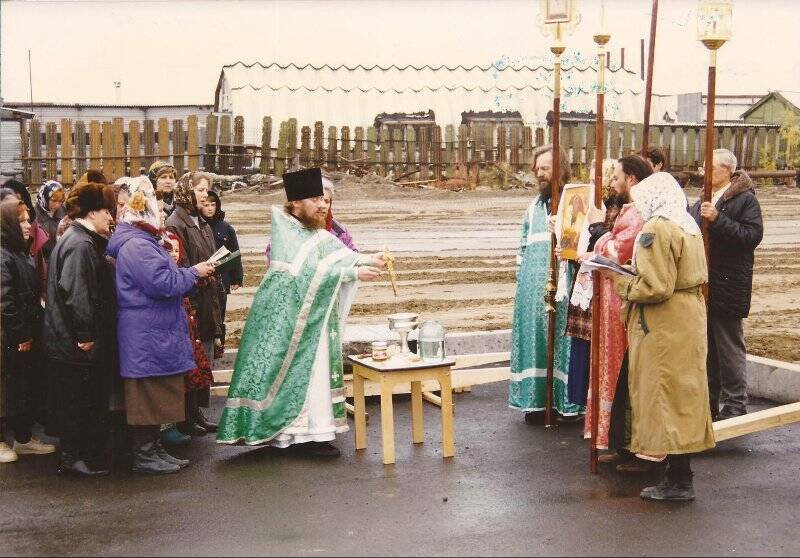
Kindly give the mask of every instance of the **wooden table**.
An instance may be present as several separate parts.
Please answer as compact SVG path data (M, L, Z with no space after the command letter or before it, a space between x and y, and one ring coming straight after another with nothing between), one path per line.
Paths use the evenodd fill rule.
M408 360L407 356L396 355L385 361L373 361L371 357L359 357L354 355L347 358L353 365L353 390L355 413L355 427L356 449L367 449L367 438L364 384L366 379L373 381L380 385L380 396L383 460L384 464L395 464L393 401L392 403L393 385L400 383L410 383L411 389L412 419L412 433L413 443L420 444L424 442L422 381L434 380L439 383L441 390L441 410L443 457L454 457L453 411L451 374L451 367L456 363L452 357L435 363Z

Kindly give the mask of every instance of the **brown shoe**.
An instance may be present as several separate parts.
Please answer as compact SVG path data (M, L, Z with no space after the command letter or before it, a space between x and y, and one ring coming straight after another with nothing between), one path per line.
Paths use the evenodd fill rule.
M664 466L666 462L666 460L659 462L644 460L638 458L634 458L616 466L616 471L624 473L648 473Z

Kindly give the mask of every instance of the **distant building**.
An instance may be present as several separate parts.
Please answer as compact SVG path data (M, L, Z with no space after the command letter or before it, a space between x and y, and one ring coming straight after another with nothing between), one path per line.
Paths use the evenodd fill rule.
M39 103L7 103L3 107L22 110L34 113L36 119L40 121L43 131L47 123L52 122L60 124L61 119L81 120L87 123L92 120L107 121L119 117L123 118L126 131L130 120L136 120L141 121L147 119L157 120L161 118L167 118L170 122L170 127L173 120L181 120L185 122L189 115L196 115L200 125L205 126L205 118L213 109L213 105L115 105L93 104Z
M774 91L769 93L760 99L752 106L747 109L741 116L746 123L759 124L782 124L785 111L789 111L800 117L800 92L778 91Z
M378 115L412 115L416 113L434 114L436 125L457 127L464 121L464 114L516 113L525 125L544 126L547 114L552 108L553 67L540 66L498 63L481 66L348 66L244 63L238 62L222 67L215 94L214 111L245 117L245 142L259 144L261 140L261 121L264 116L272 116L272 145L277 145L279 122L296 117L299 126L314 126L315 121L322 121L325 126L348 126L352 128L373 126ZM611 68L606 73L606 118L622 122L643 122L645 83L640 74L621 67ZM597 71L593 65L564 65L562 72L562 110L586 113L596 108ZM661 123L664 113L675 114L675 97L653 95L654 123Z
M714 120L718 123L735 123L742 122L742 113L748 109L762 98L762 94L752 95L716 95L715 111ZM677 122L700 123L705 122L708 108L707 95L697 92L697 93L677 94Z
M19 158L21 151L21 131L20 124L33 117L33 112L3 106L0 109L0 176L14 176L19 174L22 169L22 164Z

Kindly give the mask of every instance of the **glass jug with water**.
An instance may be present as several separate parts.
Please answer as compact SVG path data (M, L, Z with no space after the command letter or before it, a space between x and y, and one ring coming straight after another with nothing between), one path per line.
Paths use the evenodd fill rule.
M423 323L419 329L418 342L419 340L419 355L424 362L436 362L445 359L445 330L440 324L432 320L428 320Z

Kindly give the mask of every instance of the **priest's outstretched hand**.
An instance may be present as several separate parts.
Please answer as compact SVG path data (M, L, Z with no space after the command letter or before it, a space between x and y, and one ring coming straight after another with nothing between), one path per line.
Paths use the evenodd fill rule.
M386 269L387 263L382 253L375 253L372 257L372 266L379 269Z
M359 280L364 281L373 281L378 279L381 275L381 270L375 267L369 266L363 266L358 268L357 275Z

